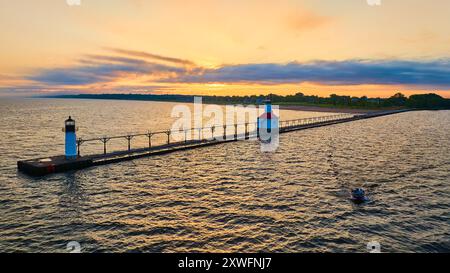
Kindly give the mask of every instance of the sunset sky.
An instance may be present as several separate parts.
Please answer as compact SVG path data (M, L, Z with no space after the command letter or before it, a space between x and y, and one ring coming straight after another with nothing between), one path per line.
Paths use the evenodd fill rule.
M79 6L68 5L66 0L0 0L0 96L22 96L50 93L159 93L238 95L276 93L285 95L300 92L325 96L332 93L358 96L387 97L399 91L405 94L432 92L450 98L450 0L381 0L381 6L369 6L366 0L324 1L316 0L191 0L82 0Z

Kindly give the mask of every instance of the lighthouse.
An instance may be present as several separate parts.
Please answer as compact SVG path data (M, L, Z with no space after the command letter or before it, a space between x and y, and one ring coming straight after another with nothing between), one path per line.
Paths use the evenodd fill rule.
M257 134L259 139L263 142L271 142L273 136L278 134L279 122L279 118L273 113L272 108L271 100L266 98L265 103L265 111L257 120Z
M76 133L75 120L73 120L70 115L69 117L65 122L65 155L66 159L76 159L77 155Z

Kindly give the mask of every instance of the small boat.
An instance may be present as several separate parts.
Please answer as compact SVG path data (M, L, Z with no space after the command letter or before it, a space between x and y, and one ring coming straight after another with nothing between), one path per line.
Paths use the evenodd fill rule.
M355 203L360 204L369 201L369 199L366 195L364 190L361 188L354 188L351 193L351 197L350 199Z

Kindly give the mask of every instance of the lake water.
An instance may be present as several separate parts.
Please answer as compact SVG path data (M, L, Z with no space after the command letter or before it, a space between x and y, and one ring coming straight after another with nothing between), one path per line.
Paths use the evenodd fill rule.
M35 99L1 99L0 104L0 251L65 252L68 241L77 241L86 252L365 252L368 241L378 241L385 252L449 252L450 245L450 111L429 111L411 112L284 134L280 136L280 146L275 153L261 153L258 142L243 141L98 167L40 178L30 178L17 172L16 160L62 154L64 147L63 123L69 114L76 118L79 136L119 135L142 130L169 129L174 119L169 116L174 103L122 101ZM372 201L361 206L349 202L348 191L354 187L365 187ZM324 113L281 111L281 120L322 115ZM103 151L100 143L84 147L83 152ZM111 148L126 148L124 141L112 144ZM136 140L136 147L146 141Z

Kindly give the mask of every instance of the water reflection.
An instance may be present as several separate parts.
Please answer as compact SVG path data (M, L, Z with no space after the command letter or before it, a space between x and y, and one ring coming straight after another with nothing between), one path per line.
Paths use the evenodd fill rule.
M83 177L79 177L80 175L74 172L69 172L62 174L62 178L58 184L60 188L59 204L59 208L63 211L60 212L65 215L69 218L73 218L78 219L83 210L84 202L88 201L86 196L82 187L83 182Z
M285 252L354 251L365 252L368 241L380 241L384 251L417 251L421 252L448 251L450 191L450 164L448 157L450 150L450 111L414 112L285 134L281 136L279 149L274 153L261 153L257 141L239 142L98 167L36 179L17 174L16 159L58 154L64 148L49 143L64 143L60 125L69 111L82 120L82 131L88 135L96 132L115 133L142 126L166 127L172 121L167 118L171 104L141 102L81 101L74 105L58 100L32 100L10 103L8 113L0 106L1 143L0 166L0 249L4 251L36 251L65 252L68 241L79 241L85 251L112 251L187 252L202 251ZM374 202L358 206L349 201L349 190L355 187L364 187ZM310 114L285 112L283 118L297 118ZM31 124L24 128L25 119Z

